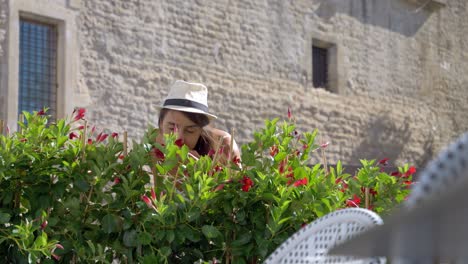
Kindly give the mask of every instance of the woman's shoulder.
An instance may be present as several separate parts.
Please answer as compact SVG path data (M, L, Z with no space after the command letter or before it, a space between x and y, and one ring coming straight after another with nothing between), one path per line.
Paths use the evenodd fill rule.
M221 138L226 139L226 138L229 139L231 138L231 135L227 132L226 131L215 128L210 128L209 131L211 134L211 136L215 137L217 139Z

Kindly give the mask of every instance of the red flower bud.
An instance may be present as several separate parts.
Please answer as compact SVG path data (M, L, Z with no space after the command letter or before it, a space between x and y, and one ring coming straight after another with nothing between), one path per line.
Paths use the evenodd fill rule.
M103 142L108 136L108 134L104 133L101 132L97 137L96 140L96 142Z
M322 149L327 147L329 144L329 142L327 142L320 145L320 146Z
M388 165L388 162L389 158L385 158L381 160L377 163L384 166Z
M111 138L117 138L118 137L118 133L114 132L113 132L111 136L113 137Z
M71 132L69 135L69 139L71 140L75 138L78 138L78 136L75 132Z
M143 200L149 208L153 208L152 202L151 202L150 198L145 195L142 195L141 198L142 202Z
M151 198L154 200L152 201L156 201L157 198L155 192L153 188L151 190Z
M223 184L218 185L215 189L215 191L219 191L223 189L225 185Z
M278 147L276 145L272 145L274 146L270 147L270 155L273 157L277 156L276 155L279 151Z
M115 177L113 182L115 183L113 184L118 184L122 181L121 180L119 177Z
M49 221L45 220L41 223L40 227L42 231L43 230L47 227L48 223L48 222Z

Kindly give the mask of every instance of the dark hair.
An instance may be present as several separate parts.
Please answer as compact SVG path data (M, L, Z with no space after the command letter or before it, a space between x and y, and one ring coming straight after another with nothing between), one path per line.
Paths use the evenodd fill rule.
M183 115L193 122L201 128L202 128L202 132L194 148L200 155L207 155L210 150L213 147L214 143L212 138L204 128L210 123L209 118L203 114L195 113L180 111ZM161 127L162 122L165 116L170 109L164 108L160 110L158 121L158 126ZM177 109L173 111L178 111Z

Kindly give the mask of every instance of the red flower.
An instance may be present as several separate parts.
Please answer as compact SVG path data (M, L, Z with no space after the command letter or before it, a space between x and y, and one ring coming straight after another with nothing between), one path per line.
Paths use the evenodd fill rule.
M408 177L411 175L412 175L416 172L416 168L413 166L411 166L408 170L408 171L403 174L403 177L407 178Z
M153 148L151 152L151 155L158 160L160 160L164 161L165 157L164 153L160 150L157 148Z
M74 113L77 112L77 113L74 118L74 121L77 121L83 118L84 118L84 117L86 110L84 108L80 108L77 110L75 109Z
M412 183L412 181L404 181L403 183L405 184L407 188L411 188L410 187Z
M115 184L119 184L121 181L122 180L118 177L115 177L113 183Z
M88 139L87 142L89 145L93 144L93 143L92 139Z
M373 190L375 189L369 188L369 193L374 196L377 195L377 191ZM361 192L364 193L365 193L365 187L361 187Z
M180 148L181 147L184 145L184 140L180 138L178 139L173 143L176 145Z
M308 181L306 177L302 178L304 179L297 180L296 183L295 181L293 185L296 187L302 186L303 185L307 185Z
M38 117L39 116L41 116L45 115L46 111L43 109L41 109L41 110L37 112Z
M105 140L108 136L108 134L100 132L102 133L98 134L97 139L96 137L96 142L101 142Z
M342 187L340 191L343 192L345 192L348 187L348 185L345 181L340 178L337 178L335 181L336 184L340 184L341 182Z
M118 133L114 132L113 132L111 136L113 137L111 138L117 138L118 137Z
M239 165L241 160L240 161L240 157L236 156L232 159L232 162L237 165Z
M80 125L80 127L79 125L77 129L80 130L84 129L84 125Z
M271 157L275 157L276 155L279 151L278 147L276 145L272 145L274 146L270 147L270 155Z
M122 160L126 157L123 155L124 154L120 155L119 154L118 159Z
M389 175L397 177L401 177L402 175L400 172L396 171L393 172Z
M152 197L153 201L156 201L156 197L157 199L155 192L153 188L151 190L151 199Z
M253 181L248 177L247 176L243 176L243 179L241 180L240 181L242 185L242 189L244 192L248 192L253 185Z
M75 138L78 138L78 135L74 132L73 132L69 134L69 139L71 140Z
M388 162L389 158L385 158L381 160L377 163L383 166L387 166L388 164Z
M361 204L361 199L355 194L354 193L353 199L349 199L346 201L346 205L349 207L359 207L360 202Z
M292 117L292 115L290 107L288 107L287 113L288 119L291 119Z
M325 142L327 143L323 143L319 146L323 149L326 148L329 144L329 142Z
M223 170L223 167L219 165L217 165L214 167L214 171L217 172L219 172Z
M285 172L285 167L287 163L287 159L285 159L281 161L279 165L279 173L281 174Z
M215 151L212 149L211 148L207 154L210 158L213 158L215 154Z

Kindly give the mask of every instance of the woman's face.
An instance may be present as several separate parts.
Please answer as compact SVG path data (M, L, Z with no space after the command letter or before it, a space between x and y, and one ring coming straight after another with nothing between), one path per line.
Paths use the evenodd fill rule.
M202 128L185 116L182 112L174 110L168 110L168 111L162 120L160 126L160 128L164 134L174 133L174 130L177 136L177 139L183 139L184 143L192 150L196 145L199 138L202 132Z

